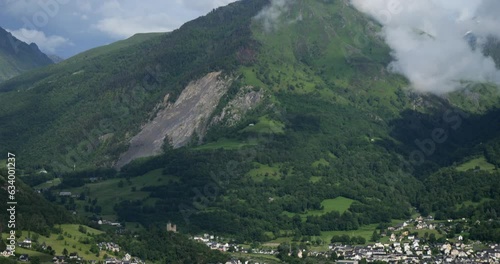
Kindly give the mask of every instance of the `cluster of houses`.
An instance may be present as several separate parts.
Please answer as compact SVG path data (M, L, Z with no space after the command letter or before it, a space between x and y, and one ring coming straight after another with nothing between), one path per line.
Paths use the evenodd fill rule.
M76 252L72 252L74 253L70 253L69 256L54 256L52 260L54 264L63 264L71 262L74 263L81 263L83 260L83 258L79 256L78 255Z
M493 245L489 248L481 251L474 251L472 245L467 245L460 242L456 243L448 243L436 245L437 252L433 252L432 248L428 245L421 243L419 239L409 235L407 238L411 242L395 242L386 244L378 243L371 245L363 246L339 245L330 245L328 252L322 252L310 251L312 252L301 251L297 254L299 258L305 257L305 253L309 256L329 258L333 252L340 258L343 259L342 263L357 263L365 258L368 262L379 261L383 261L389 263L487 263L500 263L500 245ZM232 247L236 252L249 253L248 251L234 244L222 243L216 241L216 237L207 234L193 237L194 240L205 244L213 250L227 251ZM267 255L275 255L279 253L271 249L254 250L252 253Z
M113 222L108 220L99 220L98 219L97 224L102 225L108 225L116 227L121 227L121 223L117 222Z
M138 258L134 257L127 253L122 259L114 258L107 258L103 261L99 261L93 260L85 261L75 253L72 253L68 256L55 256L53 259L53 263L55 264L76 263L81 263L83 262L93 264L101 263L108 264L144 264L146 263Z
M75 251L66 256L54 256L52 260L53 264L78 263L94 263L117 264L144 264L145 262L140 259L136 257L132 257L130 254L126 253L122 259L114 258L108 258L103 261L85 260L81 257ZM101 250L116 253L120 252L120 246L113 242L101 242L97 244L99 250ZM19 242L18 246L25 248L31 249L33 247L33 243L30 238L26 238ZM28 254L23 254L16 256L19 262L29 262L30 258ZM0 252L0 256L6 257L10 257L14 254L8 250L4 250L6 251ZM47 249L45 242L41 246L42 249Z
M103 262L106 264L142 264L146 263L141 260L141 259L134 257L127 253L121 260L116 258L108 258Z
M213 235L205 234L202 236L196 236L192 237L192 239L199 242L204 244L208 247L213 250L218 250L224 252L230 251L244 253L242 254L251 253L265 255L275 255L279 252L273 249L255 249L251 252L249 250L242 247L236 244L232 243L218 242L219 239Z
M399 224L393 227L389 227L388 230L391 231L400 231L406 228L411 225L412 225L414 229L421 230L425 230L423 229L430 230L435 230L438 226L437 224L433 223L434 219L431 215L425 218L421 217L423 216L419 216L415 219L411 219Z
M94 264L100 263L109 264L145 264L145 262L138 258L134 257L127 253L122 259L114 258L107 258L103 261L90 260L86 261L76 253L71 253L67 256L54 256L51 262L55 264L78 263L84 263L82 262ZM18 260L21 262L26 262L30 261L29 254L23 254L18 256ZM7 255L4 257L8 257L11 255Z
M97 244L99 250L103 250L111 252L120 252L120 246L118 244L111 242L101 242Z
M30 238L26 238L23 241L19 242L18 242L17 246L30 249L31 247L32 249L32 241ZM9 248L8 248L1 252L0 251L0 256L7 257L12 256L13 254ZM23 261L28 261L27 258L29 256L25 255L20 255L20 259L18 260ZM22 256L22 260L21 259Z
M337 245L331 245L329 249L336 253L339 257L356 262L365 259L369 262L372 261L384 261L390 263L500 263L500 245L491 245L489 249L475 251L472 244L463 244L463 236L458 236L455 242L451 242L429 245L425 243L407 231L410 227L417 230L447 230L443 223L436 223L431 215L425 218L420 216L416 218L408 220L395 226L386 229L394 233L390 235L388 244L377 243L373 245L363 246ZM397 236L395 231L400 231ZM454 220L448 220L449 224ZM461 220L466 222L466 218Z
M449 243L437 245L439 251L434 254L429 246L425 245L420 245L417 240L412 243L403 243L395 242L391 244L384 244L378 243L374 245L364 246L358 246L340 245L332 246L331 250L336 253L339 257L350 260L358 261L365 259L369 262L378 261L382 261L390 263L500 263L500 246L494 245L487 249L478 251L473 251L472 246L459 243Z
M240 248L236 244L222 243L216 241L216 237L212 235L206 234L202 235L204 236L196 236L192 237L192 239L201 243L203 243L208 247L213 250L218 250L224 252L225 252L229 251L232 246L234 248L236 252L238 252Z
M382 261L390 263L494 263L500 263L500 245L492 245L488 248L483 250L474 250L473 244L463 244L463 236L458 236L454 242L448 242L430 245L425 243L407 231L410 226L414 229L421 230L433 230L437 229L444 230L448 228L441 223L434 223L432 216L425 218L420 216L415 219L411 219L388 229L390 231L401 231L398 235L391 233L388 244L377 243L373 245L363 246L337 245L331 245L330 250L336 253L340 258L357 262L365 258L368 262L375 261ZM448 220L448 224L455 221ZM466 218L461 220L466 222Z
M305 251L299 252L298 257L301 258L306 256L330 258L333 253L342 260L338 263L346 263L355 264L363 260L367 260L368 262L381 261L389 263L434 263L438 264L447 263L500 263L500 245L491 245L487 249L479 250L475 250L473 244L467 244L463 243L464 238L461 236L456 237L455 242L446 241L445 243L434 244L430 245L409 232L410 228L415 230L446 230L447 226L442 223L435 222L432 216L424 218L420 216L416 218L408 220L395 226L386 229L391 232L388 243L376 243L372 245L358 246L335 244L330 245L328 251L321 252L315 251ZM210 248L214 250L227 251L231 249L236 252L249 253L248 250L233 244L221 243L219 238L205 233L203 236L196 236L191 238L205 244ZM252 253L268 255L275 255L279 253L275 250L271 249L262 249L258 250L253 250Z

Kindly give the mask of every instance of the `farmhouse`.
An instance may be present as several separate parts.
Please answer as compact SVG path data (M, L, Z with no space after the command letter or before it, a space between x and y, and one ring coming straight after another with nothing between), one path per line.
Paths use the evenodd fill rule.
M53 263L55 264L66 263L65 260L65 256L54 256L53 259Z
M26 248L31 248L32 246L32 242L30 238L25 238L21 243L20 241L19 246Z
M25 254L22 254L21 256L20 254L19 261L24 262L28 262L29 260L29 255Z
M78 255L75 251L74 253L70 253L69 258L70 259L79 259Z

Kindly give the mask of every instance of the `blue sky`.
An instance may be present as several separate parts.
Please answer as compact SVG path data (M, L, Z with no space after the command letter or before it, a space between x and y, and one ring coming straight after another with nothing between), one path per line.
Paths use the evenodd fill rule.
M151 32L166 32L171 31L179 27L184 23L207 13L217 7L227 5L235 0L134 0L0 0L0 27L5 28L18 38L29 43L35 42L47 54L55 54L65 58L69 57L91 48L108 44L131 36L136 33Z

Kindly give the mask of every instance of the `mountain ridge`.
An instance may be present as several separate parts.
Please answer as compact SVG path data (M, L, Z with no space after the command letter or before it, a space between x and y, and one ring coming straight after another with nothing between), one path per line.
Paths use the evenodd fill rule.
M54 63L49 57L39 50L38 46L34 43L28 44L21 41L14 37L11 33L0 27L0 82L14 77L26 71Z
M445 189L461 190L468 177L473 177L473 171L457 171L458 165L477 156L491 164L499 164L499 153L495 149L500 139L497 133L499 93L495 85L471 83L465 90L439 96L414 92L405 77L391 72L386 68L392 60L391 51L379 34L381 26L349 5L347 1L293 1L281 9L277 20L261 20L271 2L243 0L215 10L167 34L159 34L133 43L125 42L80 54L61 63L31 72L0 84L0 122L7 125L0 128L0 149L14 149L23 155L22 167L42 167L61 176L63 183L48 190L48 194L67 189L77 193L87 193L93 200L113 193L113 198L101 203L105 216L147 227L165 224L167 218L189 232L212 232L237 239L242 242L267 241L293 235L299 239L334 231L352 231L362 226L388 223L395 219L407 219L418 210L423 214L437 214L442 218L466 214L486 218L480 211L498 207L497 201L475 211L458 209L456 205L479 197L498 200L498 193L490 188L498 175L497 169L481 172L482 177L460 195ZM169 145L167 125L157 120L179 100L188 97L188 86L217 72L218 80L233 79L231 83L213 94L213 102L203 113L192 116L183 124L178 119L173 122L192 128L204 123L201 129L191 129ZM144 129L153 129L155 136L139 142L138 146L153 144L157 155L120 163L121 170L101 182L91 183L91 178L101 177L102 167L111 168L122 154L135 148L129 143ZM339 197L353 202L345 212L325 211L323 204ZM88 201L76 201L79 212L91 218L96 210L83 211ZM200 102L201 94L213 90L199 86L190 107ZM437 186L443 174L450 179L447 186ZM423 162L412 162L412 156L421 153L424 157ZM112 186L103 194L97 191L99 184ZM241 102L257 97L261 98L249 106ZM432 198L439 191L447 194L441 199Z

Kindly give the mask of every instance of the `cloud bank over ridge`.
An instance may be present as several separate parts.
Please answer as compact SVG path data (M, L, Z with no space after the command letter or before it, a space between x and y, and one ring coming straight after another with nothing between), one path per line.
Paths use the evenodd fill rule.
M352 4L359 10L371 16L383 25L383 34L387 43L392 49L395 60L390 64L389 69L397 73L405 75L410 81L413 88L419 91L441 94L460 89L468 82L489 82L500 84L500 72L497 68L492 58L484 55L481 48L488 37L495 37L500 40L500 16L500 1L492 0L351 0Z

